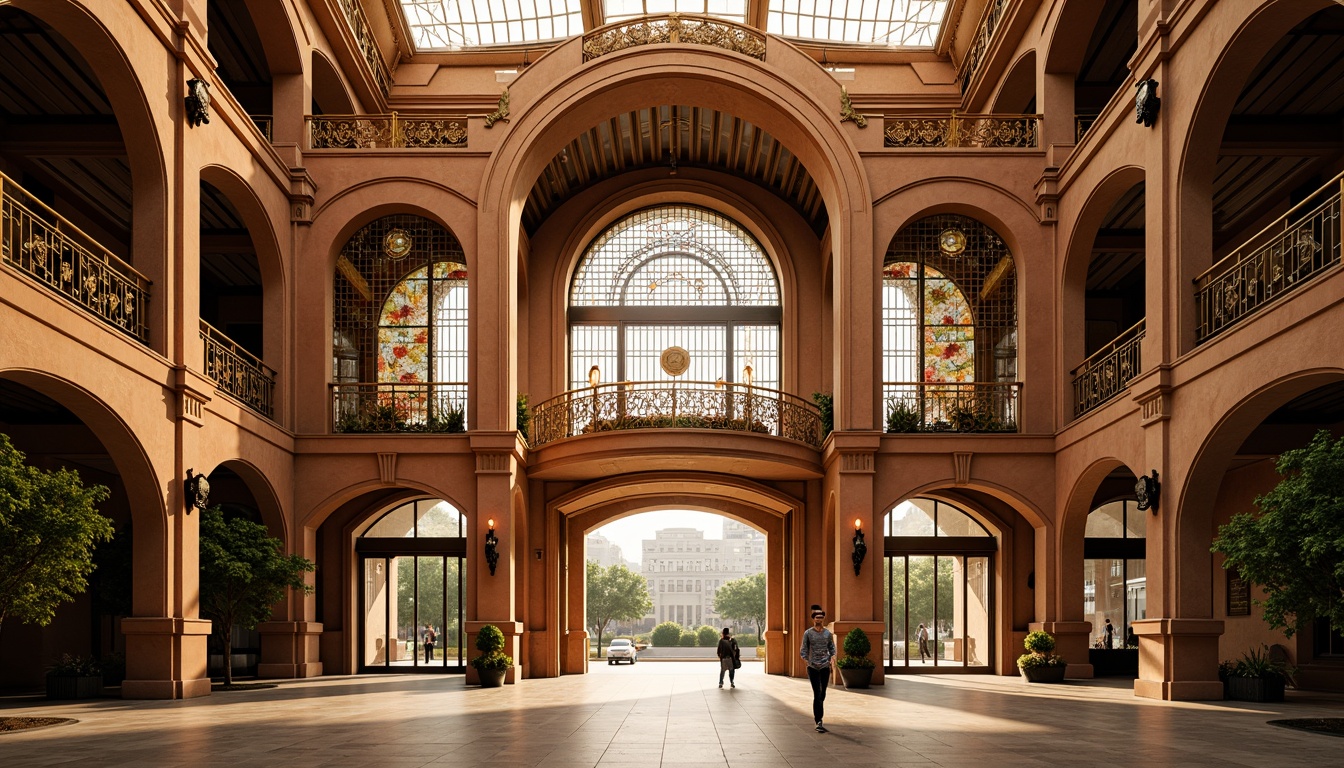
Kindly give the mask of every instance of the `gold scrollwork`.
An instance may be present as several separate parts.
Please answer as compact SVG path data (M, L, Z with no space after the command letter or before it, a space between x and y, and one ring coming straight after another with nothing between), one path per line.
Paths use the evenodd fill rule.
M766 46L764 36L746 27L721 20L696 17L688 18L676 13L663 17L646 17L586 34L582 48L585 61L590 61L604 55L634 47L657 43L684 43L717 47L764 61Z
M509 102L510 98L509 91L506 87L500 95L496 111L486 115L484 119L486 129L491 128L495 122L509 122Z
M857 112L852 105L851 99L846 88L842 85L841 94L841 111L840 122L852 121L860 129L865 128L867 124L867 118L862 114Z

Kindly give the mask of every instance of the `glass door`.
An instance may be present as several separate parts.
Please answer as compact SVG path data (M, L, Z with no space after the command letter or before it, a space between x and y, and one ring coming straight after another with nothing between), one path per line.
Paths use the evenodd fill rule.
M404 555L400 556L367 556L363 558L363 621L361 667L367 671L394 670L464 671L466 650L463 620L462 557L438 555Z
M883 646L884 663L889 671L989 671L992 643L992 599L990 587L990 555L901 554L885 557L885 634Z

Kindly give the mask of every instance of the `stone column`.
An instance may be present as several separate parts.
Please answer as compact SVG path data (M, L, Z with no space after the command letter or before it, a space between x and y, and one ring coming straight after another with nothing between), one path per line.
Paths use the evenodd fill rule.
M1133 621L1132 625L1139 640L1139 677L1135 682L1135 695L1167 700L1223 700L1223 685L1217 678L1219 638L1224 630L1224 621L1211 619L1171 619L1156 618Z
M258 630L261 635L261 656L258 666L258 678L301 678L322 676L323 666L320 660L320 642L322 631L322 623L303 621L272 621L259 624Z

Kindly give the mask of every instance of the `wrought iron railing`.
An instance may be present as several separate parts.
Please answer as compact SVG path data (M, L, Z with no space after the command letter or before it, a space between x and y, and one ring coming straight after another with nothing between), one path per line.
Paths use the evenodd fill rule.
M367 115L324 115L307 117L310 149L427 148L431 149L452 148L465 148L467 144L467 118L463 116L408 116L393 112L389 114Z
M274 418L274 396L276 373L260 359L240 346L226 335L202 320L200 332L204 345L205 375L216 383L217 387L267 418Z
M1344 174L1340 174L1311 196L1294 207L1195 279L1196 343L1204 342L1266 305L1304 284L1317 275L1339 264L1341 259L1341 194L1344 190Z
M273 141L273 117L270 115L250 115L251 119L254 124L263 137L269 142Z
M1039 115L995 115L959 114L954 112L949 115L928 116L924 115L888 116L884 118L885 147L921 147L1033 148L1039 145Z
M1021 384L1017 382L954 383L934 382L883 382L883 393L886 406L886 431L894 433L929 432L962 432L967 433L1018 432L1020 422L1020 398Z
M1080 143L1087 132L1097 120L1099 116L1098 114L1075 114L1075 143Z
M755 28L713 17L673 13L649 15L610 24L585 34L583 44L584 62L589 61L614 52L640 46L661 43L707 45L739 53L760 60L765 60L766 45L764 35Z
M1145 334L1145 321L1141 321L1123 332L1108 344L1087 358L1082 364L1072 371L1074 399L1074 416L1078 417L1106 402L1127 388L1130 381L1141 372L1141 344Z
M967 91L986 56L998 24L1008 4L1008 0L990 0L982 15L975 37L962 64L959 76L962 94Z
M96 316L104 323L143 342L148 340L147 312L152 282L6 176L0 174L0 255L3 261Z
M340 433L376 433L409 432L449 433L465 432L468 386L465 382L401 383L360 383L333 384L333 431Z
M713 429L762 433L791 439L819 447L823 439L820 411L816 405L796 396L771 389L741 384L691 381L650 381L646 382L617 382L569 391L533 406L529 438L530 445L539 446L559 439L596 432L651 428Z
M340 4L359 48L370 67L374 81L385 98L390 92L391 76L361 5L359 0L340 0Z

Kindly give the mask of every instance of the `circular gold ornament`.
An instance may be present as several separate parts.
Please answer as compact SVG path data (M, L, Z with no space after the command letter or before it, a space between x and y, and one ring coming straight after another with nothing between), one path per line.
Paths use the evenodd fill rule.
M413 237L403 229L397 228L389 231L383 240L383 249L386 257L394 261L398 261L406 257L411 251L413 244Z
M690 355L688 351L678 346L672 346L662 352L660 359L662 370L670 376L678 376L686 372L690 364Z
M942 232L939 236L939 246L941 251L948 256L958 256L965 250L966 244L966 236L961 230L955 229L949 229Z

